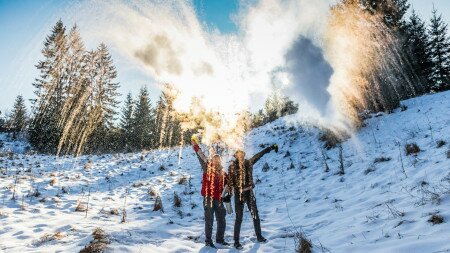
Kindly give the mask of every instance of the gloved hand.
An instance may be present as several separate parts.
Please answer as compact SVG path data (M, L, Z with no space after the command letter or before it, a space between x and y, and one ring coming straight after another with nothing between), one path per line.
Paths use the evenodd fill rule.
M198 144L198 138L196 134L193 134L191 137L191 143L194 145Z
M275 150L276 153L278 153L278 145L277 144L273 144L272 149Z
M226 203L232 202L231 201L231 196L232 195L228 194L226 196L222 198L222 201Z

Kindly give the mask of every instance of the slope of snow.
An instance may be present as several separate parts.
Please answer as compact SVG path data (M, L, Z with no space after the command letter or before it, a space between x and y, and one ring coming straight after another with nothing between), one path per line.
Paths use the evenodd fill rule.
M450 210L450 161L447 157L448 144L438 148L435 142L439 140L450 141L450 91L404 101L408 109L367 119L368 125L343 144L343 161L346 175L339 175L339 149L325 150L330 171L326 173L322 152L323 143L318 140L318 129L287 125L284 118L254 130L246 137L247 154L254 154L266 144L279 143L280 152L267 154L255 166L256 195L264 234L269 240L266 244L256 243L250 214L245 211L241 235L244 252L294 252L296 232L303 232L312 242L315 252L449 252ZM199 193L201 185L201 169L190 147L181 149L182 159L177 148L146 153L56 158L52 156L14 154L0 156L0 168L3 172L0 179L0 252L77 252L92 240L92 231L99 226L108 234L110 240L109 249L115 252L238 252L234 249L222 247L218 251L204 247L202 198ZM160 194L165 212L153 211L155 197L148 193L152 190ZM227 215L226 240L232 243L234 215ZM423 150L416 155L405 155L404 145L414 142ZM444 217L445 223L434 225L427 221L434 213ZM182 207L173 207L174 191L182 198ZM85 205L89 201L88 212L75 212L79 202ZM386 157L388 161L374 163L375 158ZM181 177L191 178L184 184L178 184ZM124 206L126 211L126 222L121 223ZM265 172L261 169L266 162L270 169ZM117 209L119 214L111 214L111 209ZM15 191L16 200L10 200ZM37 190L41 195L33 194Z

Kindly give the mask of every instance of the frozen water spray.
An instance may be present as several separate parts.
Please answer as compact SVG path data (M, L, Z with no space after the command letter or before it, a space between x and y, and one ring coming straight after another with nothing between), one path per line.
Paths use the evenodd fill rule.
M175 103L176 110L187 115L183 120L186 129L200 125L205 129L203 142L209 143L219 138L233 148L241 146L246 117L244 112L255 110L274 89L280 90L300 104L297 120L318 126L349 133L359 124L358 113L365 109L387 103L380 94L382 89L375 78L375 71L384 71L391 89L397 92L395 75L402 75L399 66L405 63L396 52L395 41L379 21L380 17L369 14L360 8L357 3L344 5L339 4L332 6L325 0L311 2L306 0L261 0L254 4L242 4L236 19L240 31L234 34L223 34L202 24L190 2L182 1L136 1L119 1L109 2L97 1L79 3L75 9L80 25L90 39L105 41L158 83L171 83L178 91Z

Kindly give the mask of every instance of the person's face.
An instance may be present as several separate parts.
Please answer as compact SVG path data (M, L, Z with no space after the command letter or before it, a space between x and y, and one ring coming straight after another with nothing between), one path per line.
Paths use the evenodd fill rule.
M238 160L239 161L243 161L244 159L244 153L242 152L238 152L236 155L236 157Z

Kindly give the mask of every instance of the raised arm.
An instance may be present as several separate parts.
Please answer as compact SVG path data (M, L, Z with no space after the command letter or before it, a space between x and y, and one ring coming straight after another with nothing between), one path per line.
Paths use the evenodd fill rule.
M207 170L207 166L208 160L206 156L194 138L192 138L192 142L193 148L196 154L201 166L203 171Z
M273 150L276 150L277 153L278 148L279 147L275 144L268 147L267 147L253 156L253 157L249 159L249 161L252 165L254 164L266 154Z

